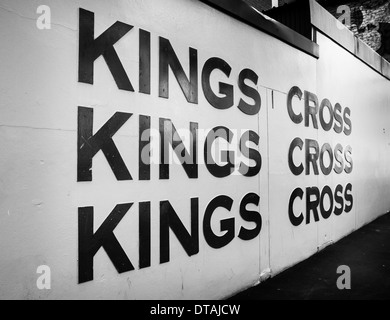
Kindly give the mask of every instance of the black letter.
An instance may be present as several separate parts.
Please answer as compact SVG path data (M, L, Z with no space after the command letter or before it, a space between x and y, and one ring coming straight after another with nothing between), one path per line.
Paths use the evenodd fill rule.
M330 216L333 210L334 201L333 198L333 194L331 189L329 186L325 186L321 192L320 207L321 214L324 219L328 219ZM329 195L328 196L330 200L330 208L327 210L325 210L324 205L324 201L325 195Z
M243 240L248 241L253 239L257 237L260 233L262 226L262 218L260 212L247 210L246 207L249 204L253 204L259 207L260 199L259 195L254 193L250 193L245 195L240 204L240 214L243 219L248 222L252 222L256 224L255 228L251 230L246 229L243 227L241 227L238 237Z
M341 106L339 103L336 103L334 109L334 121L335 119L334 127L334 131L337 133L341 133L343 130L343 120L341 114L342 107ZM337 124L338 123L340 124Z
M197 134L198 124L190 122L190 132L191 136L190 151L190 155L187 151L172 122L168 119L160 119L160 179L162 180L169 179L169 151L168 144L170 144L175 152L189 178L194 179L198 178L197 148Z
M345 108L343 118L346 126L344 128L344 134L348 136L351 134L352 130L352 125L351 121L349 117L351 113L350 109L349 108ZM348 128L346 127L347 125L348 127Z
M220 166L216 164L212 156L211 151L213 143L217 138L222 138L230 143L233 137L233 133L229 129L225 127L216 127L210 131L206 139L204 147L204 157L207 169L214 176L218 178L223 178L228 176L232 174L234 170L234 152L230 151L225 151L221 152L222 161L228 162L225 166Z
M242 163L240 164L239 171L243 176L250 177L256 176L260 172L262 164L262 159L260 154L258 150L246 147L246 142L249 141L255 143L258 147L259 143L259 138L258 134L253 131L246 131L242 136L240 140L240 152L246 157L251 160L255 161L255 167L250 167Z
M353 161L351 156L352 152L352 148L351 146L347 146L345 149L345 151L344 156L346 161L349 165L348 167L346 164L344 171L348 174L350 174L352 172L353 168Z
M319 173L317 163L319 156L319 147L317 141L315 140L306 139L305 141L306 155L306 175L310 175L310 163L312 163L314 172L315 175L319 175ZM315 154L310 153L310 152L311 147L315 150Z
M101 149L104 154L114 174L119 181L128 180L133 180L112 138L116 133L128 120L133 115L131 114L118 112L109 120L105 124L94 136L93 133L93 108L78 107L78 167L77 165L78 182L92 181L92 159Z
M296 95L301 101L302 97L302 92L299 87L295 86L290 89L290 90L287 97L287 107L290 118L294 123L299 124L303 121L303 117L301 113L297 114L296 115L292 107L292 100Z
M220 222L220 227L221 231L226 231L225 235L219 236L215 235L211 227L211 219L213 214L217 208L224 208L230 211L232 207L233 203L232 199L226 196L218 196L209 203L206 209L203 222L203 226L204 236L206 241L210 247L217 249L221 248L225 246L231 242L234 238L235 234L235 225L234 218L225 219Z
M193 198L191 201L191 234L188 233L185 227L168 201L161 201L160 204L160 263L162 264L170 261L170 247L169 230L172 230L185 250L188 256L196 255L199 251L199 202L198 198Z
M335 190L335 200L336 204L340 204L341 208L338 208L335 204L334 212L337 216L341 215L344 209L344 198L338 194L343 192L343 188L341 185L337 185L336 189Z
M341 144L337 144L334 151L334 155L336 162L334 167L334 171L338 174L341 174L343 170L344 166L344 161L342 156L343 155L339 154L343 152L343 148ZM337 163L339 163L339 166L337 166Z
M314 218L317 223L319 219L317 208L319 204L320 198L320 193L318 188L317 187L314 187L310 188L306 188L306 224L310 224L310 211L313 211ZM315 196L315 200L313 202L311 199L312 194L313 195Z
M318 99L316 95L307 91L304 92L305 108L305 126L309 128L309 116L311 116L313 124L313 128L318 129L317 117L318 109ZM310 106L310 102L314 102L314 106Z
M291 171L294 175L299 176L304 170L304 168L302 164L301 163L298 167L294 164L293 157L293 152L297 146L301 151L303 147L303 141L299 138L295 138L292 142L289 149L288 157L288 161L289 167Z
M321 104L320 107L320 111L319 113L320 117L320 121L322 128L326 131L332 130L331 129L333 124L334 118L334 114L333 109L331 103L328 99L324 99ZM330 122L328 123L325 122L324 115L324 111L325 107L328 108L330 115Z
M256 115L260 111L261 105L261 98L259 92L255 89L245 84L245 79L251 80L256 86L258 82L258 77L256 73L249 69L245 69L241 71L239 76L238 85L242 93L247 96L255 100L253 105L248 104L241 98L238 107L242 112L248 115Z
M224 110L229 108L233 106L234 102L234 91L233 86L225 83L219 83L219 93L225 97L217 97L212 90L210 82L210 77L212 72L216 69L222 71L229 78L232 69L225 61L219 58L210 58L204 65L202 73L202 85L204 94L208 102L214 107L218 109Z
M189 103L198 104L198 71L197 50L192 48L189 49L190 69L190 79L189 81L171 45L170 41L164 38L160 37L160 54L159 69L159 96L162 98L169 98L169 67L170 67L176 78L186 98Z
M139 268L141 269L145 268L150 267L151 263L151 206L151 202L140 202L139 205Z
M150 33L141 29L140 28L139 37L139 43L140 41L139 48L139 93L150 94L151 90L151 80L150 82L151 74L151 54Z
M104 222L95 233L93 233L94 225L94 211L93 207L79 208L79 226L78 230L79 236L79 284L94 280L93 279L93 258L102 246L119 273L135 270L126 254L115 236L113 232L116 227L126 214L133 204L131 203L126 204L117 205Z
M139 117L139 180L141 181L150 180L150 145L151 141L150 130L150 117L141 115Z
M328 175L331 173L333 165L334 160L333 156L333 152L331 147L330 144L326 143L322 146L320 154L320 166L321 170L324 175ZM329 153L330 163L328 167L325 167L324 161L324 157L325 153Z
M293 209L294 200L298 197L302 200L304 193L302 189L298 188L294 190L290 197L289 204L289 208L288 210L290 222L294 225L292 226L299 226L303 221L304 219L302 211L298 217L297 218L294 214Z
M350 204L345 206L345 212L347 213L351 211L353 207L353 197L351 193L347 193L350 192L352 192L352 184L348 183L345 190L345 194L344 197L346 201L350 203Z
M79 12L80 16L79 29L80 27L79 46L79 82L90 84L94 84L94 61L102 55L104 58L110 70L119 89L133 92L134 90L120 60L114 48L114 45L134 27L120 22L117 22L108 29L96 39L94 39L94 13L80 8Z

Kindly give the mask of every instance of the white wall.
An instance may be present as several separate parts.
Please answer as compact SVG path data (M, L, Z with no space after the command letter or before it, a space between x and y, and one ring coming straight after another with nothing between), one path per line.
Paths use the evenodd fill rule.
M390 156L389 141L390 83L326 37L319 34L320 60L314 58L194 0L154 0L109 2L82 0L67 1L47 0L52 12L52 29L40 31L36 26L38 1L16 0L0 0L0 41L1 72L0 81L0 299L213 299L223 298L258 282L261 274L277 273L311 255L327 242L337 240L390 209L388 193L390 169L386 164ZM199 129L208 130L216 126L257 131L259 135L263 169L257 177L248 178L237 174L221 179L213 177L203 164L199 166L199 179L190 180L180 165L172 165L170 180L159 180L158 164L152 164L151 181L138 181L138 119L139 114L151 116L153 128L158 128L159 118L170 118L177 128L188 129L190 121L199 123ZM263 100L259 116L247 116L234 107L227 110L217 110L206 101L199 81L199 104L188 104L174 78L170 74L170 99L158 98L158 36L170 39L187 75L189 46L198 50L199 80L204 62L211 57L220 57L232 66L232 74L227 82L234 85L241 70L248 67L259 76L258 90ZM100 127L117 111L135 114L115 135L114 140L133 177L133 181L117 181L101 152L93 159L93 182L77 182L77 106L94 108L94 130ZM121 203L135 203L115 230L115 235L135 267L135 271L119 274L102 248L94 258L94 281L78 284L78 207L94 206L96 231L114 207ZM95 85L78 83L79 7L95 13L96 34L100 34L118 20L135 27L115 47L136 92L119 91L102 57L95 62ZM288 149L294 137L311 138L323 142L349 144L353 149L354 169L350 175L293 176L288 167ZM350 108L354 132L348 137L294 124L289 118L286 107L287 93L294 85L306 90ZM351 212L295 227L288 220L288 203L294 188L329 185L333 188L339 184L353 184L354 205ZM190 198L199 198L199 253L189 258L171 231L170 263L159 264L159 201L169 200L185 226L190 231ZM236 237L222 249L212 249L205 241L202 228L205 208L218 195L227 195L234 200L231 213L218 209L213 219L214 232L218 233L220 219L234 217ZM151 201L152 227L152 266L138 271L138 202ZM152 33L152 95L138 94L138 32L140 28ZM253 224L243 221L239 214L239 204L244 195L251 192L260 194L260 211L263 224L259 237L244 242L237 237L241 225L253 229ZM39 290L35 284L39 276L36 272L39 265L50 266L52 274L51 290ZM214 81L225 81L223 74L216 73ZM241 96L235 84L235 106ZM203 146L200 142L199 156L203 159ZM294 209L304 211L303 201ZM294 105L297 110L303 106L299 102Z

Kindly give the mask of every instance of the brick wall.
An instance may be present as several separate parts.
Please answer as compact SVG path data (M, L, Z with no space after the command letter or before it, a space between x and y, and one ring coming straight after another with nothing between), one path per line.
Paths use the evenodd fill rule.
M341 5L347 5L351 10L351 24L349 28L355 35L369 45L373 49L390 61L390 0L343 1L339 1L319 0L318 2L337 18L341 17L341 13L337 13L337 8Z
M355 35L369 45L374 50L390 61L390 0L362 0L358 1L354 0L316 0L338 19L343 14L336 11L342 5L347 5L351 11L351 16L349 28ZM260 11L265 11L271 9L272 5L272 0L243 0ZM279 0L279 6L296 1L298 0Z

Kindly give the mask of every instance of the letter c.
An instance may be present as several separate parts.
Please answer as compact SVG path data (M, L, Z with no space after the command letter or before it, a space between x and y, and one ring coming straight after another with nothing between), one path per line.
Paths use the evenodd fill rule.
M299 124L303 121L303 118L302 113L296 114L293 109L292 106L292 99L296 96L300 99L298 100L302 100L303 93L302 92L299 87L295 86L290 89L290 90L287 97L287 107L290 118L294 123Z
M304 219L302 211L298 217L294 215L293 208L294 201L298 196L302 201L304 193L302 189L300 188L296 188L291 195L289 203L289 208L288 210L290 222L294 225L292 226L299 226L303 221Z

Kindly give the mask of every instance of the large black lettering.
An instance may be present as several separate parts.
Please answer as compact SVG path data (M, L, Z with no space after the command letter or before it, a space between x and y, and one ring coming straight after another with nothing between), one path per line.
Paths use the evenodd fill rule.
M334 203L333 194L331 189L329 186L325 186L322 191L321 193L320 206L320 210L321 214L324 219L328 219L331 215L333 210ZM328 196L330 203L329 209L326 210L324 204L326 194Z
M211 219L213 214L217 208L223 208L230 212L233 204L233 200L227 196L218 196L209 203L206 209L203 222L203 226L204 236L206 241L210 247L217 249L221 248L227 245L234 239L235 233L235 223L234 218L230 218L221 220L220 225L221 232L225 231L226 233L223 235L219 236L214 233L211 226Z
M343 190L343 186L341 185L337 185L335 191L335 196L334 194L335 201L334 214L338 216L342 214L344 209L344 199L342 195ZM336 206L339 205L340 205L340 207Z
M290 118L294 123L299 124L303 121L303 118L302 113L296 114L293 109L292 105L292 101L295 96L300 100L302 99L303 94L299 87L295 86L290 89L290 90L287 97L287 105L288 113Z
M194 197L191 201L191 234L189 234L182 222L169 202L170 201L161 201L160 204L160 263L162 264L170 261L170 229L174 233L186 252L188 256L196 255L199 251L199 199Z
M238 107L242 112L248 115L255 115L260 112L261 104L261 96L257 90L249 86L245 82L245 80L251 80L256 86L258 82L258 77L256 73L249 69L245 69L240 72L239 76L238 85L242 93L248 97L253 99L254 103L253 105L249 104L242 99L241 98Z
M353 168L353 161L351 156L352 152L352 147L348 145L345 149L344 155L346 162L349 165L346 165L344 171L348 174L350 174L352 172Z
M255 161L255 166L250 167L243 163L240 164L239 168L239 172L243 175L247 177L251 177L256 176L260 172L262 164L262 159L260 154L258 150L252 148L248 148L246 145L247 141L252 142L257 146L259 145L259 141L260 137L256 132L252 131L246 131L242 136L240 140L240 152L246 157L251 160Z
M160 159L160 179L162 180L169 179L169 164L170 160L168 147L170 144L180 161L188 177L192 179L198 178L197 144L197 136L198 124L190 122L190 133L191 137L190 148L190 152L187 151L172 122L168 119L160 119Z
M352 133L352 124L350 118L351 110L349 108L345 108L343 115L344 122L345 124L344 129L344 133L347 137L348 136Z
M344 161L342 156L343 150L343 148L341 144L337 144L334 150L335 165L334 168L335 173L340 174L343 172L344 165Z
M320 201L320 193L318 188L316 187L311 187L307 188L306 189L306 224L310 224L310 212L313 211L314 220L317 222L319 221L319 217L317 209ZM314 198L316 199L312 200L312 196L316 197Z
M163 98L169 98L169 67L170 67L176 78L184 95L189 103L198 104L198 65L197 50L192 48L189 49L189 58L190 62L189 79L187 77L180 62L171 45L170 41L164 38L160 37L159 84L159 96Z
M222 161L228 162L223 166L218 165L214 160L212 154L212 146L214 141L218 138L224 139L230 143L233 137L233 133L229 129L225 127L216 127L210 131L206 139L204 147L204 157L207 169L214 176L219 178L223 178L228 176L232 174L234 170L234 152L230 151L225 151L221 152Z
M252 222L257 226L251 230L241 227L238 237L243 240L248 241L253 239L257 237L260 233L262 226L262 218L260 212L247 210L246 208L248 204L254 204L255 206L259 206L260 200L260 196L254 193L250 193L245 195L240 204L240 214L243 219L248 222Z
M223 110L228 109L233 106L234 102L234 90L233 86L225 83L219 83L219 93L222 97L217 96L213 91L211 87L210 78L213 71L217 69L221 71L229 78L232 69L230 65L222 59L214 57L215 58L211 58L205 62L202 73L202 85L204 94L207 100L211 105L217 109Z
M328 175L331 173L333 165L334 160L333 156L333 152L331 147L329 143L325 143L322 147L320 153L320 166L321 170L324 175ZM327 152L330 160L330 161L328 166L325 166L324 156Z
M298 198L303 199L304 193L302 189L300 188L298 188L294 190L290 197L288 211L290 222L291 222L293 226L298 226L303 222L304 218L302 211L297 217L294 213L293 208L293 207L295 199Z
M307 139L305 140L306 156L306 175L310 175L310 163L312 164L314 172L315 175L319 175L318 167L317 163L319 156L319 146L317 141L315 140ZM314 149L314 153L309 152L312 149Z
M317 115L318 113L318 99L316 95L307 91L304 92L305 108L305 126L308 127L310 126L310 116L312 119L314 129L318 129ZM309 105L311 101L315 105Z
M119 89L130 91L135 91L114 48L114 44L116 43L130 31L134 27L120 22L117 22L103 33L96 39L94 37L95 24L94 19L94 13L80 8L79 13L79 27L80 31L79 38L79 82L90 84L94 83L94 61L101 56L103 56Z
M288 162L290 170L294 175L298 176L304 171L304 167L302 164L302 163L298 166L295 165L293 158L293 153L296 147L297 148L298 147L301 151L303 148L303 141L299 138L295 138L292 142L289 149L288 156Z
M341 114L342 108L340 104L338 103L336 103L334 109L334 126L333 128L336 133L341 133L343 130L343 119Z
M139 205L139 268L141 269L145 268L150 267L151 263L151 202L140 202Z
M150 94L151 92L151 36L149 32L144 30L140 29L139 36L139 93Z
M128 120L133 114L118 112L114 114L94 136L93 133L93 108L78 107L78 123L77 176L77 181L80 182L92 181L92 159L101 149L118 181L129 180L133 180L112 138L116 133Z
M151 145L150 147L151 141L150 129L151 127L151 120L149 116L140 115L139 118L139 180L141 181L150 180L150 167Z
M346 213L350 212L352 210L353 206L353 195L351 194L352 190L352 184L350 183L348 183L345 189L345 192L344 197L346 202L345 209L344 209Z
M78 222L79 248L79 284L94 280L93 279L93 261L94 257L101 247L104 249L117 270L120 273L134 270L133 266L117 239L113 232L114 230L126 214L133 204L130 203L117 205L107 218L95 233L93 232L94 224L94 207L89 207L79 208Z
M321 104L320 106L319 115L320 121L322 128L326 131L328 131L332 129L334 119L334 115L333 108L331 103L328 99L324 99ZM329 122L327 122L325 121L324 112L325 108L327 108L329 112L330 116L330 118Z

